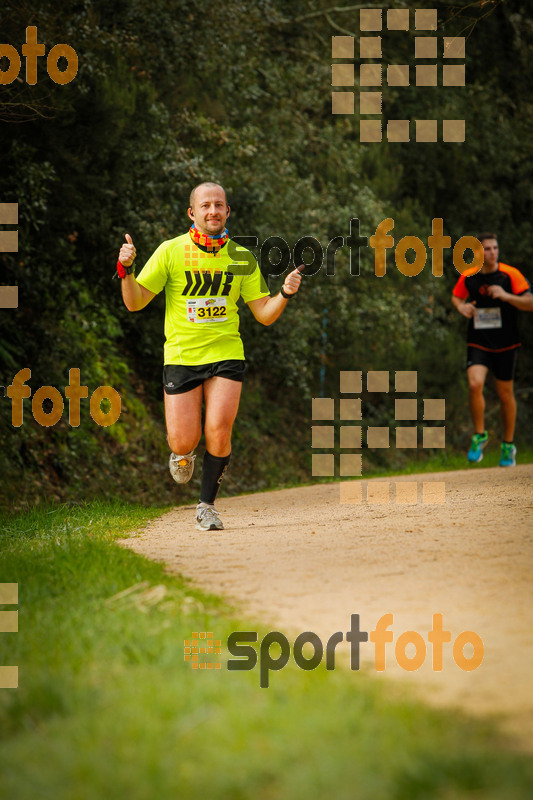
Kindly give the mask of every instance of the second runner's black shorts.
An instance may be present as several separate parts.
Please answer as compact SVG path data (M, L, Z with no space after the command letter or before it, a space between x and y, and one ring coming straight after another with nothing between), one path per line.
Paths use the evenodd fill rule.
M190 391L203 383L207 379L217 376L240 382L244 380L245 364L244 360L225 360L197 366L173 365L164 365L163 378L164 390L166 394L178 394Z
M517 357L517 348L506 350L502 352L487 351L476 347L468 346L466 368L478 364L486 366L493 374L496 379L503 381L513 381Z

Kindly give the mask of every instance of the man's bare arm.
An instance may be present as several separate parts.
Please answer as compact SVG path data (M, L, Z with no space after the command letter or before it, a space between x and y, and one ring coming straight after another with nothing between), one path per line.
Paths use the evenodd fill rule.
M469 319L473 317L476 313L476 309L475 305L476 301L471 302L467 302L460 298L452 294L452 302L455 308L464 316Z
M270 325L277 320L284 310L289 300L283 297L281 293L271 297L263 297L249 302L248 305L254 316L259 322L266 326ZM300 286L301 280L301 270L305 267L301 266L290 273L284 281L283 288L286 293L291 295L296 294Z
M146 306L156 295L137 282L133 273L124 277L121 281L122 296L127 309L132 312L140 310ZM122 246L119 253L119 260L124 267L130 267L136 257L136 251L130 235L125 234L126 242Z
M495 285L488 288L488 294L494 299L498 299L509 303L520 310L527 311L533 311L533 294L529 291L520 295L516 295L507 292L500 286Z
M122 281L122 296L127 309L132 312L142 310L156 295L144 287L136 281L135 276L132 274L126 276Z

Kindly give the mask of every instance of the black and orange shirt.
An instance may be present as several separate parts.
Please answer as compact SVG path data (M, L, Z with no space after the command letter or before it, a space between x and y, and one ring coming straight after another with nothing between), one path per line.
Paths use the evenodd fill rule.
M530 290L530 283L518 269L500 262L497 270L489 273L468 269L461 275L454 288L453 295L463 300L476 303L477 315L469 320L467 339L468 345L481 349L498 352L519 347L520 343L517 325L518 310L510 303L493 298L487 293L488 287L495 285L501 286L507 293L522 295Z

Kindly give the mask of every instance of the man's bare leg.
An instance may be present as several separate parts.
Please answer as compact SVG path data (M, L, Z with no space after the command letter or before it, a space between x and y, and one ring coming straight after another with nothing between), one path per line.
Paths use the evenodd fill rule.
M484 421L485 402L483 394L484 386L488 370L486 366L479 364L474 364L467 369L467 375L469 387L469 402L475 433L483 434L485 430Z
M193 457L192 452L200 440L201 432L202 399L205 399L205 423L204 427L206 446L203 463L201 490L197 513L197 528L204 530L216 530L224 528L214 511L214 502L230 459L232 429L238 410L243 383L216 376L205 381L203 385L186 393L174 395L165 395L165 411L169 446L173 451L171 458L171 471L177 482L186 482L192 474ZM178 469L173 467L174 453L182 457L185 465ZM179 472L185 475L185 480Z
M474 463L480 463L483 459L483 449L486 445L488 438L485 428L484 421L485 402L483 394L485 381L488 371L486 366L478 364L474 364L467 369L467 374L469 386L469 403L475 432L471 440L470 448L467 455L468 461Z
M517 407L514 392L514 380L504 381L496 379L495 382L497 391L500 401L500 410L503 427L503 437L504 441L509 443L513 442L517 411Z
M215 376L204 382L205 411L205 419L204 430L206 442L206 448L214 457L227 457L231 452L231 437L233 424L237 415L243 383L222 377Z
M201 416L203 391L201 385L185 393L175 394L164 394L168 444L172 451L169 462L169 469L174 480L180 484L187 483L193 475L195 457L192 452L198 444L201 436Z
M195 449L201 438L201 418L203 393L202 384L194 389L180 394L170 394L164 393L165 413L168 443L173 452L180 455L187 453Z

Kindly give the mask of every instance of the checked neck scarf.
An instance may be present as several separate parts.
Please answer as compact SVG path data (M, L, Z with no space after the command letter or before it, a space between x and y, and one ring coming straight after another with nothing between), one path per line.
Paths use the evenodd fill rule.
M227 227L223 233L216 237L212 237L197 230L194 224L189 228L189 233L192 240L199 248L205 252L215 255L224 247L229 239Z

